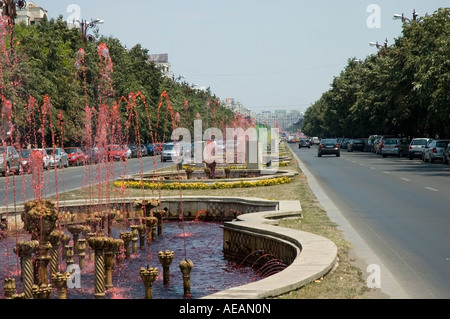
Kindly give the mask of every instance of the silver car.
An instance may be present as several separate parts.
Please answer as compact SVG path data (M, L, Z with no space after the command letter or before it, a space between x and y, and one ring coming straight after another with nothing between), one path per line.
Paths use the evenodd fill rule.
M69 166L68 154L61 148L54 148L56 149L50 148L46 149L50 159L49 163L50 167L56 168L60 168L64 167L68 168Z
M3 146L5 147L0 147L0 172L1 172L3 176L7 176L12 172L17 173L15 174L20 174L22 170L22 168L20 160L20 156L15 147L11 146Z
M426 145L431 139L432 138L413 138L409 146L408 153L408 157L411 161L415 158L422 158L422 155Z
M425 148L422 156L422 160L427 163L428 162L434 163L437 160L442 162L444 158L443 154L446 147L450 141L450 140L444 139L446 140L440 139L436 140L433 140L429 143L427 144Z

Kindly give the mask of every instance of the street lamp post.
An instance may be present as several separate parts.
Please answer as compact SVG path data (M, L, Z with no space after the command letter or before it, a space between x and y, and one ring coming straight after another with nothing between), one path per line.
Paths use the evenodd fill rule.
M376 46L378 50L379 49L380 49L384 46L386 49L388 46L388 41L386 37L384 44L384 45L381 44L377 42L369 42L369 45L372 46Z
M418 14L414 8L413 13L413 20L409 19L410 18L405 17L403 13L401 15L399 14L394 14L393 19L400 19L404 22L406 22L410 23L417 20Z
M104 22L104 20L98 19L91 19L91 22L86 22L86 20L80 20L82 21L76 20L80 22L80 26L82 39L84 44L86 45L88 40L93 42L94 38L92 35L87 35L88 29L95 27L99 24L103 24Z

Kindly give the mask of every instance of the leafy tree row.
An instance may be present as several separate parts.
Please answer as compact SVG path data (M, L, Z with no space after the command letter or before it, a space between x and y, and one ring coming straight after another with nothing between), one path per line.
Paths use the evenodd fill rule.
M373 134L389 134L410 137L431 137L450 138L450 8L441 8L430 15L408 22L404 22L402 34L392 46L384 46L375 54L367 57L364 61L349 58L347 67L333 81L330 89L306 110L302 129L304 133L311 136L350 137L367 137Z
M209 125L223 126L231 124L236 115L222 105L218 97L211 93L209 89L205 91L196 90L187 83L181 83L165 77L153 62L149 62L149 51L138 44L129 50L123 46L117 38L98 36L96 41L83 44L79 28L70 28L61 17L31 26L17 23L12 30L3 24L3 36L0 40L0 91L2 99L2 125L14 127L13 134L0 136L3 142L9 140L22 146L31 145L36 146L57 144L65 146L86 144L86 140L94 137L88 135L105 129L110 139L112 132L117 132L123 142L144 142L170 140L172 128L180 126L192 129L194 119L200 116L204 121L204 126ZM108 123L99 120L101 106L105 106L111 112L117 111L116 118L118 122L113 124L111 116ZM98 47L102 44L107 48L111 64L107 65ZM91 131L86 130L88 118L93 118ZM5 105L12 105L9 116L5 110Z

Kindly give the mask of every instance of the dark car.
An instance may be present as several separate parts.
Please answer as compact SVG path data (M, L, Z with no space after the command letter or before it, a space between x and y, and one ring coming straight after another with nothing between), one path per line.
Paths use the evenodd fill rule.
M336 157L340 157L340 146L336 138L325 138L321 140L318 149L318 157L322 157L322 155L336 155Z
M162 151L163 145L162 143L148 143L146 147L147 147L147 152L149 156L160 155Z
M381 154L384 159L388 156L396 156L400 158L408 155L409 146L409 142L407 139L403 138L387 138L389 139L384 139L383 144L380 150L380 154Z
M310 148L311 144L309 139L305 139L303 138L299 140L298 148L300 148L305 147Z
M137 145L133 144L132 144L128 145L128 146L131 151L131 158L137 158L138 156L138 150L139 150Z
M444 150L443 155L443 163L445 164L449 164L450 162L450 142L449 142Z
M339 145L340 143L340 148L343 149L347 149L348 145L349 141L350 143L350 138L342 138L341 141L338 141Z
M347 146L347 150L348 152L359 151L364 151L365 149L365 141L362 139L351 139Z

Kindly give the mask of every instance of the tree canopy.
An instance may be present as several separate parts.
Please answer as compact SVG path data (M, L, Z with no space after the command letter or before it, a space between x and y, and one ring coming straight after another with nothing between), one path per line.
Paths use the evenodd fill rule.
M393 45L381 48L377 54L369 56L363 61L353 58L348 60L348 64L339 76L335 77L329 90L317 101L306 110L302 129L304 133L311 136L356 137L364 137L374 134L390 134L409 137L433 137L450 138L450 8L441 8L432 14L403 24L402 34Z
M105 143L142 143L169 140L172 129L176 127L192 128L194 119L200 117L208 125L223 127L232 123L236 115L224 106L217 96L211 93L209 89L205 91L198 90L186 83L181 83L172 78L164 77L160 70L149 58L149 51L138 44L128 50L117 38L98 36L95 41L84 44L79 28L71 28L60 17L29 26L17 23L12 29L3 24L0 52L0 87L2 99L2 125L4 133L0 138L20 145L38 147L57 144L62 146L94 144L104 133Z

